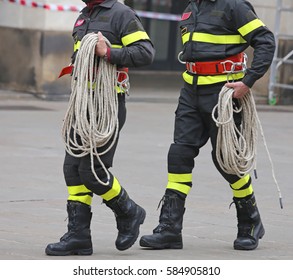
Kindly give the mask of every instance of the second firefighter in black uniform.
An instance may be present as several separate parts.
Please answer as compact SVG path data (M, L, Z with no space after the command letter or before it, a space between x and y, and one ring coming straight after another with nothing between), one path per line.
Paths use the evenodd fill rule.
M240 177L223 171L216 158L216 148L218 128L212 117L213 108L217 105L220 91L224 85L234 89L234 102L248 93L253 84L266 73L271 64L275 49L274 35L257 16L252 5L246 0L191 0L183 13L180 25L183 47L180 60L186 63L187 70L183 73L184 85L181 91L175 119L174 141L171 145L168 154L168 181L161 210L158 226L153 230L153 234L142 236L140 240L140 246L160 249L171 248L180 250L183 246L182 236L183 218L185 210L185 200L192 186L192 173L194 166L194 160L198 155L201 149L210 138L212 146L212 159L219 172L229 184L233 194L233 200L236 206L238 222L238 234L233 246L238 250L254 250L265 232L256 203L251 177L248 173ZM254 50L251 67L244 69L245 57L243 53L250 45ZM241 115L235 114L234 118L236 125L241 123Z

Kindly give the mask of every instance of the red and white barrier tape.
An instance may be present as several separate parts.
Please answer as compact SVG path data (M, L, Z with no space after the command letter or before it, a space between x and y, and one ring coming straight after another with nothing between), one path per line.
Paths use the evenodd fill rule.
M35 8L41 8L52 11L65 11L78 12L84 7L82 6L76 6L68 5L50 4L42 3L34 1L28 0L3 0L4 2L8 2L18 4L22 6L30 7Z
M180 21L181 19L181 15L170 14L166 13L149 12L147 11L136 11L137 15L141 17L146 18L162 20L176 21Z
M13 3L23 6L34 8L41 8L52 11L64 11L77 12L81 11L84 7L85 6L79 5L74 5L76 6L71 5L63 4L65 5L55 4L49 4L28 0L3 0L1 1ZM162 13L143 11L136 11L137 15L143 18L147 18L160 20L179 21L180 21L181 17L180 15L170 14L166 13Z

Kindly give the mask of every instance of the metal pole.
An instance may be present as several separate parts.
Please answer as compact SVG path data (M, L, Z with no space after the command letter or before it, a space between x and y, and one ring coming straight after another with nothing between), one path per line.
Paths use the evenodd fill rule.
M277 7L276 8L275 23L274 28L274 32L276 44L276 47L271 67L270 75L269 90L269 94L268 98L270 106L271 105L276 105L277 99L276 101L275 86L278 78L277 75L277 65L279 41L280 24L281 18L282 0L277 0L276 3Z

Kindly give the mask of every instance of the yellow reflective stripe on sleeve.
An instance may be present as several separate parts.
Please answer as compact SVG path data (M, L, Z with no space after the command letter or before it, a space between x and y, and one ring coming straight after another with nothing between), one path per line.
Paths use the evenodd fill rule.
M133 43L138 41L141 40L148 40L150 39L147 33L143 31L138 31L133 33L132 33L123 37L122 40L123 45L126 46Z
M80 48L81 42L82 41L77 41L74 45L74 52L78 50ZM116 48L116 49L124 47L122 45L114 44L112 46L111 44L111 48Z
M249 174L245 176L244 177L239 179L239 180L232 184L231 183L231 187L233 190L237 190L241 188L246 184L248 183L250 179L250 175Z
M215 35L206 33L202 33L194 32L192 36L192 41L207 43L216 44L239 44L246 43L246 40L239 35ZM189 42L190 34L191 33L188 33L183 36L182 37L182 41L184 45L188 40Z
M171 182L175 182L179 183L190 182L192 181L192 173L188 174L176 174L168 173L168 181Z
M244 77L245 74L243 73L237 73L228 76L228 78L226 74L225 75L221 75L203 76L198 76L197 85L207 85L222 82L224 82L228 80L238 80ZM189 84L193 84L193 82L194 76L189 74L187 71L185 71L182 76L183 76L184 81L188 83Z
M76 195L82 193L91 193L91 192L88 188L87 189L85 185L78 185L76 186L70 186L66 187L68 188L68 191L69 195Z
M112 47L110 48L122 48L124 46L120 45L116 45L114 44L110 46Z
M112 187L109 191L102 195L101 196L104 200L108 201L117 196L118 196L121 190L121 186L117 179L116 180L115 176L113 182Z
M72 201L76 201L84 203L90 206L91 206L92 202L92 196L88 195L77 196L73 195L69 195L68 200Z
M249 187L242 190L233 190L233 196L237 198L244 198L252 194L253 193L253 189L251 184Z
M240 28L238 30L241 35L244 36L256 29L262 26L266 26L265 25L260 19L255 19L250 22L246 24Z
M74 45L74 53L76 51L80 48L81 42L82 41L77 41Z
M187 185L178 183L170 182L169 181L166 187L167 189L171 189L176 190L187 195L189 192L191 188Z

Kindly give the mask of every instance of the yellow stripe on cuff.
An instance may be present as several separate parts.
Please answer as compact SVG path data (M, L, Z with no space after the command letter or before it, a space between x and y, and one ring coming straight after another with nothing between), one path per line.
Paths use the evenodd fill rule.
M79 196L73 195L69 195L68 200L73 201L77 201L88 205L91 206L92 202L92 196L88 195L83 195Z
M178 183L170 182L169 181L166 187L167 189L171 189L176 190L187 195L189 192L191 188L187 185Z
M249 187L242 190L233 190L233 196L237 198L243 198L248 196L252 194L253 193L253 189L251 184Z
M88 188L87 189L85 185L78 185L76 186L67 186L68 191L69 195L74 195L82 193L89 193L91 192Z
M245 176L246 177L241 178L237 181L235 183L231 184L231 188L234 190L238 190L242 188L244 185L248 183L250 179L250 175L249 174Z
M183 183L186 182L191 182L192 180L192 173L186 174L176 174L168 173L168 181L173 182Z
M121 186L117 179L116 180L115 176L113 182L112 187L109 191L102 195L101 196L104 200L108 201L119 195L119 194L121 190Z

